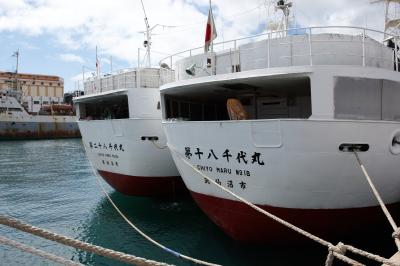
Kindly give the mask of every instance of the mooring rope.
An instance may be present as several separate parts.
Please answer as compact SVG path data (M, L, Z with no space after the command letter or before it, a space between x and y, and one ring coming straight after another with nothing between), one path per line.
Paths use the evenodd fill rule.
M169 145L165 145L161 146L157 144L155 140L151 140L151 141L155 147L162 150L162 149L166 149L168 146Z
M99 176L95 171L92 165L92 168L96 177L97 181L108 200L114 208L127 223L138 233L147 240L158 247L170 254L171 254L176 257L181 258L185 260L190 261L194 263L209 266L221 266L218 264L211 263L194 258L180 253L169 248L165 246L153 239L142 231L136 226L127 218L113 201L105 189Z
M62 257L57 256L48 252L32 247L16 241L0 236L0 243L6 245L16 248L25 252L27 252L41 257L54 262L68 266L83 266L83 264L66 259Z
M196 172L206 179L211 183L238 200L253 209L265 215L275 221L298 233L303 235L308 238L313 240L318 243L327 247L328 249L328 254L327 259L325 265L328 266L332 265L333 257L335 257L340 260L348 264L353 265L364 265L344 255L345 251L347 250L359 255L361 255L377 262L393 266L400 266L400 264L391 261L387 259L377 255L355 248L351 246L340 243L336 246L329 242L306 231L290 223L267 211L263 209L241 197L237 195L228 189L217 183L214 180L207 176L195 167L189 162L188 162L180 152L170 144L168 144L169 149L178 155L177 156L186 164Z
M106 257L130 264L141 266L171 266L168 264L159 262L142 258L113 250L94 245L64 236L23 222L13 218L2 215L0 215L0 224L14 228L46 239L72 247L97 254Z
M393 229L393 235L398 250L400 251L400 244L399 233L400 229L396 224L393 218L387 208L373 182L366 169L360 159L356 150L352 150L362 171L368 183L378 202L382 210Z

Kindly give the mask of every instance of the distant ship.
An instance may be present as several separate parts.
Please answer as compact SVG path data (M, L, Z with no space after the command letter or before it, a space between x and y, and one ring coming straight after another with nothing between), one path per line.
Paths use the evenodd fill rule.
M72 105L64 102L63 91L63 82L62 78L51 76L13 73L9 72L0 72L0 140L38 139L59 138L70 138L81 137Z

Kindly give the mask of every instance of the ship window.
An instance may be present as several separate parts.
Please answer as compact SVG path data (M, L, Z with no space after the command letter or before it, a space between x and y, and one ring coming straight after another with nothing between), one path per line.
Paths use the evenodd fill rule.
M344 119L373 120L387 120L400 121L400 106L398 103L400 100L400 83L391 81L378 79L358 78L339 77L335 79L334 99L335 113L335 118Z
M80 119L93 120L119 119L124 119L129 118L129 114L128 99L127 95L109 95L105 98L96 98L92 99L87 102L79 103L80 115L79 113Z
M50 103L47 101L43 101L43 105L44 103L46 105Z
M19 108L8 108L8 111L20 112L23 111ZM5 109L7 109L6 107Z
M39 101L35 101L32 103L36 104L40 104L40 102Z
M311 116L311 87L309 77L289 77L281 78L261 77L257 79L247 80L246 83L239 83L219 84L211 85L207 84L182 90L180 94L169 95L165 94L166 111L165 115L167 119L181 119L195 121L204 121L229 120L227 108L227 100L233 98L239 100L244 110L247 114L248 119L282 119L287 118L306 119Z

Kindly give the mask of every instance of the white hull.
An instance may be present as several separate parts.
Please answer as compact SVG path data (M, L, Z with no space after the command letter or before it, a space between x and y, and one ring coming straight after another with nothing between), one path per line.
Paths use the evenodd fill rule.
M121 73L99 79L90 80L85 84L85 88L94 88L94 91L89 90L87 95L75 99L79 121L79 125L88 158L96 170L113 188L122 193L135 196L168 196L177 194L185 188L174 164L170 153L166 147L166 139L162 128L161 119L159 84L159 69L141 69Z
M151 141L140 139L144 136L156 136L160 139L156 142L160 145L166 143L165 137L161 127L161 119L115 119L111 120L85 121L78 121L87 155L92 164L95 169L105 171L121 174L135 176L163 177L168 176L179 176L168 149L158 149ZM113 149L116 144L118 149ZM98 147L100 142L101 148Z
M339 145L345 143L364 143L369 145L369 152L359 153L361 158L386 203L400 202L400 189L398 155L394 155L390 149L394 133L400 132L400 122L390 122L323 120L256 120L248 121L184 122L163 122L169 144L179 152L181 156L172 151L175 162L187 187L193 192L224 199L233 199L218 188L205 182L204 178L184 162L182 158L214 180L219 180L223 186L228 188L238 195L255 204L284 208L313 209L338 209L376 206L377 203L358 165L353 153L339 151ZM235 160L240 150L246 152L247 163ZM265 164L260 166L257 161L253 165L251 156L256 152L261 154L259 160ZM231 155L229 164L222 154L228 148ZM192 155L189 160L185 155L185 147L189 147ZM204 152L200 160L195 153L197 148ZM211 148L219 159L217 160L212 156L207 160ZM223 168L230 169L230 173L226 170L221 172ZM210 139L214 140L211 144Z
M184 190L184 186L168 150L158 148L151 141L146 138L158 136L157 146L167 142L161 127L161 123L160 119L113 119L111 120L85 121L78 121L87 155L94 168L114 189L126 195L141 196L161 197L174 195L180 193ZM144 136L146 139L142 140Z

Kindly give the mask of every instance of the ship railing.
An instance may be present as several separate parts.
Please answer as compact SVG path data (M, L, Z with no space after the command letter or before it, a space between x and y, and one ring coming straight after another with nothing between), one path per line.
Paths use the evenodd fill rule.
M85 80L84 87L85 95L94 94L108 91L124 89L141 88L158 88L161 83L161 79L160 74L161 70L157 68L141 68L139 72L137 69L126 69L118 71L116 74L107 74L100 77L91 77Z
M238 72L248 70L278 67L325 65L356 65L366 67L376 67L399 71L399 45L399 36L377 30L362 27L342 26L318 26L274 31L237 39L215 43L212 46L211 51L204 53L204 46L194 48L177 53L164 58L159 63L161 85L178 80L218 74ZM391 41L392 46L388 46ZM191 69L194 73L190 73Z

